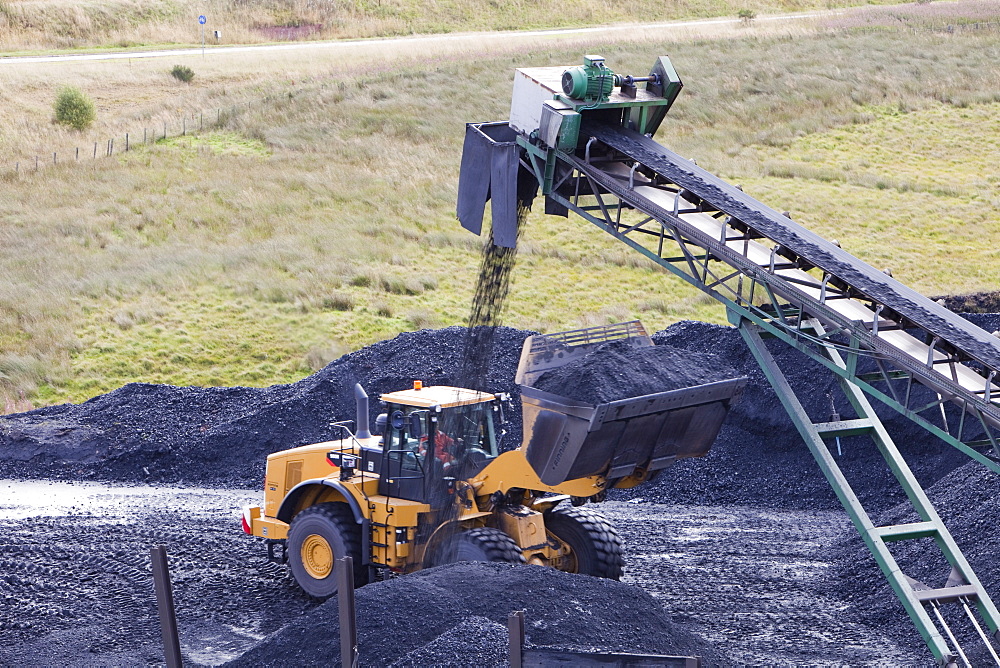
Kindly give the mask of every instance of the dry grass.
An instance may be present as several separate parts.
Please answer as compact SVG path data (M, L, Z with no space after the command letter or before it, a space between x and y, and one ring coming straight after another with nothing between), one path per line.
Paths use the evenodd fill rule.
M0 200L0 339L0 386L7 395L43 403L85 398L132 380L188 384L265 384L294 380L342 352L416 326L461 324L467 315L478 259L477 240L456 227L453 210L464 121L506 118L514 66L575 63L582 51L599 50L622 72L642 72L657 53L670 52L687 88L658 139L825 233L837 235L848 249L933 294L996 289L997 205L985 158L961 162L976 146L953 146L975 128L996 127L1000 48L991 34L919 35L900 41L867 34L764 38L751 27L739 38L713 40L508 44L497 48L453 43L430 50L403 45L392 55L363 52L341 60L275 55L257 61L206 59L191 87L175 83L163 62L87 64L73 69L22 66L5 71L3 94L27 111L4 109L2 121L21 113L23 128L41 141L62 136L30 102L58 81L101 93L106 130L192 106L272 95L271 105L223 118L223 127L195 140L169 140L90 166L62 166L7 181ZM722 308L584 224L533 214L513 281L507 323L549 331L599 321L640 317L654 330L685 317L723 322ZM861 165L867 147L934 130L941 140L913 141L910 151L891 150ZM916 186L879 188L877 179L889 176ZM820 178L840 168L842 181ZM0 147L16 144L6 133Z
M334 2L310 0L113 0L82 3L71 0L5 0L0 3L0 48L6 51L122 47L172 44L193 45L201 42L202 32L196 20L200 14L206 15L207 43L215 44L214 30L222 31L221 44L242 44L293 39L359 38L466 31L516 30L630 23L646 24L684 18L734 16L750 7L757 15L860 5L857 0L675 0L665 4L659 0L598 1L590 0L494 0L488 3L475 0L379 0L375 2Z

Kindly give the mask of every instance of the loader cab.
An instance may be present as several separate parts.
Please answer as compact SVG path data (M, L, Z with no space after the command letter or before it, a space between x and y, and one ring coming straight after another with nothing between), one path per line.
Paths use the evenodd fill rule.
M471 478L498 455L494 422L496 399L493 395L465 389L445 386L422 387L418 382L413 389L382 395L386 408L386 422L384 435L379 493L383 495L427 503L437 507L447 503L449 490L456 480Z

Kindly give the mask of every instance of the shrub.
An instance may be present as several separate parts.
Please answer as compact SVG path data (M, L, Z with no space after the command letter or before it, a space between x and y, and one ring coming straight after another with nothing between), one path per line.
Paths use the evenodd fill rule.
M56 99L54 107L56 122L66 125L78 130L83 130L89 127L96 118L95 106L92 100L77 88L69 86L62 88Z
M194 71L190 67L179 65L175 65L170 72L172 76L180 81L187 83L193 79L195 75Z
M387 317L392 317L394 314L392 306L389 302L383 299L376 299L371 302L371 307L378 316Z
M345 311L349 311L353 310L355 303L354 298L348 293L337 292L324 296L321 301L322 308L326 310Z
M750 24L756 17L756 13L750 9L741 9L738 13L738 17L743 24L746 25Z

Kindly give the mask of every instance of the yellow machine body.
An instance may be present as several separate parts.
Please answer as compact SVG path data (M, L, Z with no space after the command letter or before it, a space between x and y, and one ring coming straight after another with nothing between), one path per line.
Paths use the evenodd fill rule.
M425 552L441 536L456 528L496 527L514 539L528 563L555 565L565 556L567 546L546 531L543 512L570 497L585 498L602 494L607 481L596 475L552 486L542 483L520 449L498 455L474 476L453 482L448 506L435 508L426 503L379 493L380 474L366 469L365 452L384 454L381 436L360 439L352 436L344 439L313 444L274 453L267 460L263 507L249 508L249 528L252 535L273 540L286 540L292 519L308 507L327 502L347 503L354 511L359 523L366 526L369 562L399 572L410 572L425 567ZM442 412L471 404L494 404L496 396L458 388L437 386L382 395L382 400L389 405L425 409L440 407ZM331 463L331 454L353 456L362 464L347 478L342 467ZM511 504L510 490L520 490L520 504ZM417 534L421 527L432 527L423 538ZM502 496L504 504L495 503L496 495Z

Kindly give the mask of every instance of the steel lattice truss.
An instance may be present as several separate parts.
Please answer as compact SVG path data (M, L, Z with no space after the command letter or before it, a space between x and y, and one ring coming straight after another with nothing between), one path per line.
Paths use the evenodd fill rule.
M534 173L548 196L547 212L573 211L726 305L732 320L747 319L767 333L790 344L971 457L1000 473L1000 390L997 365L981 353L980 339L969 345L959 336L947 336L949 322L932 327L888 300L876 298L869 283L853 280L853 271L838 272L821 269L801 251L740 218L726 196L713 196L717 189L692 187L698 180L671 178L660 165L641 161L604 141L591 137L582 156L557 151L545 174L545 154L526 142L522 165ZM836 349L846 359L846 370L830 362L822 349ZM773 217L781 215L740 193L740 197ZM824 241L858 265L871 268ZM702 172L691 162L688 176ZM789 228L802 229L785 217ZM822 324L819 333L812 323L814 319Z

